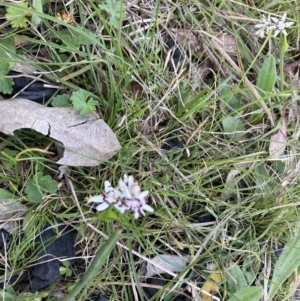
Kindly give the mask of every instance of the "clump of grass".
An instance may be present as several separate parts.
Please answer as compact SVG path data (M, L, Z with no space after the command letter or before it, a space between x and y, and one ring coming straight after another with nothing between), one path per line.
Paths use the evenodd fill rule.
M255 26L263 14L280 16L285 12L298 25L299 17L288 1L259 2L247 4L242 1L189 1L172 5L166 1L141 1L137 4L115 1L109 10L102 8L94 1L78 1L65 8L59 1L45 3L42 12L36 14L43 20L37 29L25 28L21 31L6 24L0 30L24 42L17 49L19 62L25 63L19 55L27 54L31 59L27 62L46 74L47 79L61 87L60 93L70 94L79 89L86 89L99 104L97 111L115 132L123 148L110 161L93 168L73 167L69 177L80 204L74 203L66 181L58 178L58 171L53 159L30 151L17 163L5 165L10 160L1 156L0 187L13 192L36 214L35 218L53 220L57 217L78 229L77 242L82 258L92 256L102 239L102 234L110 234L114 224L105 222L86 207L85 197L102 193L104 181L109 180L115 185L123 174L134 174L146 190L151 191L150 203L156 209L155 214L137 221L118 216L127 231L117 251L107 260L107 264L79 295L77 300L83 300L94 291L101 290L119 300L130 300L143 297L139 276L138 263L162 253L179 253L186 248L193 263L188 268L207 278L207 265L212 261L224 275L224 282L218 286L223 300L236 292L228 288L228 273L234 261L246 276L250 269L255 275L247 285L259 284L260 276L265 275L264 291L266 295L272 274L262 269L272 256L274 244L285 244L298 228L298 190L297 186L298 146L298 113L288 120L288 143L283 160L273 160L268 153L270 138L281 119L291 115L295 111L297 90L280 71L284 65L296 59L297 29L292 27L287 37L288 49L282 57L283 40L271 38L267 41L254 36ZM53 195L45 194L45 202L36 205L29 201L24 189L28 179L37 173L40 168L59 183L59 190ZM187 38L191 31L197 31L201 37L197 42L200 50L191 52L189 39L179 46L186 61L178 71L170 68L173 52L166 48L167 39L172 39L174 31L185 30ZM42 136L21 131L13 137L0 136L0 152L6 148L18 152L34 147L45 149L50 142ZM277 73L272 93L258 98L253 94L259 73L266 58L269 54L274 55ZM213 41L216 34L234 37L236 52L232 57L214 46ZM13 273L34 263L33 256L15 265L2 265L2 273ZM228 115L242 124L241 132L234 135L223 128ZM12 255L18 249L27 252L33 242L33 238L12 245ZM65 9L74 16L74 23L67 23L55 17L56 13ZM166 151L162 146L171 139L181 142L183 147ZM201 74L202 62L211 60L211 72L202 78L195 70ZM197 218L205 213L213 217L213 221L204 224ZM272 123L261 103L271 111ZM5 3L1 9L3 14L12 3Z

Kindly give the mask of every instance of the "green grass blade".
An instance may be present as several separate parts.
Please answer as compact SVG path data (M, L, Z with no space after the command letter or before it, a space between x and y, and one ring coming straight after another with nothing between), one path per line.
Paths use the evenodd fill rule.
M32 3L36 11L40 13L43 13L43 2L45 1L39 0L33 0L33 2ZM32 24L35 28L36 27L40 24L41 20L39 16L37 14L33 13L31 19Z

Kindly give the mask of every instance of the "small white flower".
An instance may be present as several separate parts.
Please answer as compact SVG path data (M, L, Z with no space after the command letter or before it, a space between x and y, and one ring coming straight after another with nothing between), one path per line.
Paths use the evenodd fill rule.
M271 29L272 30L275 29L274 36L275 38L281 31L286 37L287 33L285 29L288 28L294 24L294 22L285 22L286 18L286 14L285 12L281 19L279 19L275 17L270 17L270 14L267 19L263 15L262 19L262 23L254 26L259 29L254 33L257 35L262 38L264 37L265 31L267 35Z
M274 17L271 18L274 23L275 27L275 31L274 36L275 38L281 31L286 37L287 33L285 29L290 27L295 23L293 22L285 22L286 18L286 14L285 12L281 19Z
M128 176L125 174L123 179L120 179L118 188L112 188L110 181L105 181L105 195L95 196L89 198L88 202L101 203L96 208L97 211L102 211L106 209L112 204L118 211L122 213L129 212L133 214L135 218L139 218L140 214L145 215L145 211L152 212L155 210L147 204L146 198L150 191L142 191L138 183L134 181L133 176Z
M105 184L105 194L100 196L96 196L89 198L88 202L101 203L96 208L97 211L102 211L106 209L112 204L113 204L117 201L118 197L115 192L109 181L105 181L104 186Z
M262 23L254 26L256 28L260 28L254 33L257 35L262 38L264 37L264 33L268 34L270 30L274 28L274 26L271 22L271 21L270 14L266 20L265 16L262 17Z
M150 212L154 212L153 208L148 205L147 206L146 199L144 199L148 196L149 192L150 191L141 191L141 189L137 182L134 182L134 180L133 176L130 176L124 175L124 180L120 179L119 182L119 189L120 196L124 199L124 203L127 207L128 209L127 210L133 214L135 218L139 218L140 214L145 215L145 214L144 210Z

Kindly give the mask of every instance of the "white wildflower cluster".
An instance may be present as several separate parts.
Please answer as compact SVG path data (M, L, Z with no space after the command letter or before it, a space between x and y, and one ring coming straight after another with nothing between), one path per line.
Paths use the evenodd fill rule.
M145 215L145 211L152 212L155 210L147 204L146 198L150 191L142 191L138 183L134 181L133 176L124 175L124 178L119 180L119 186L114 189L109 181L105 181L105 191L104 195L100 195L89 198L88 202L92 202L101 204L96 207L96 211L102 211L106 209L112 204L116 209L122 213L128 212L133 214L135 218L139 218L140 214Z
M291 26L295 23L293 22L286 22L286 14L285 12L281 19L279 19L275 17L270 17L270 14L267 19L263 15L262 22L263 23L255 25L256 29L257 27L259 29L254 33L263 39L265 32L268 34L270 30L274 30L275 29L274 33L274 37L276 37L281 31L285 36L287 35L286 28L292 27Z

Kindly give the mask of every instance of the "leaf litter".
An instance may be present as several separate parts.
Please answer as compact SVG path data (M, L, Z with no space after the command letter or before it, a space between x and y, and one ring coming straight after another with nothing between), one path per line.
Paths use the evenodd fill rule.
M0 229L4 229L11 234L16 230L18 226L16 221L23 215L25 214L28 209L28 208L17 200L15 199L0 199Z
M106 123L95 114L91 114L87 116L82 116L74 108L49 108L25 99L14 99L12 100L4 100L0 102L0 132L9 135L13 135L16 130L25 129L31 129L50 137L62 143L65 149L63 156L57 163L62 165L75 166L95 166L109 159L118 152L121 146L113 132Z
M288 139L287 141L287 129L285 123L286 122L283 122L279 129L277 133L271 136L269 147L269 153L271 158L273 159L277 159L284 153Z

